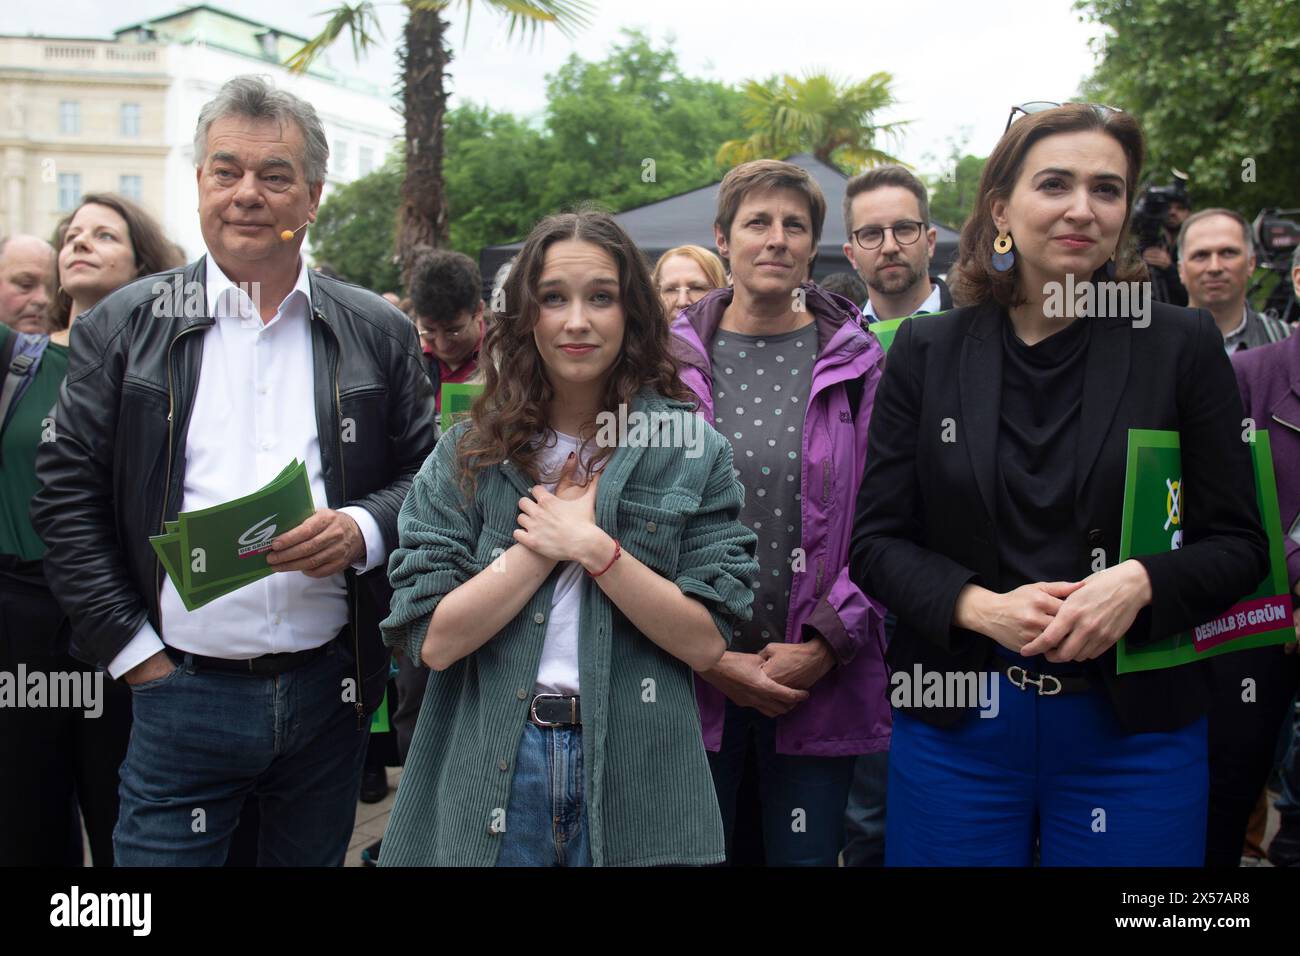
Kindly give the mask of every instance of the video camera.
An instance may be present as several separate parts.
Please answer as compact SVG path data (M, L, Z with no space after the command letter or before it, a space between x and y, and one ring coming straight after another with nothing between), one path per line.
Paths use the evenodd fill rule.
M1167 216L1170 206L1176 202L1188 208L1192 205L1187 185L1187 175L1175 169L1170 184L1161 186L1149 185L1140 192L1132 210L1131 227L1140 251L1164 244Z
M1291 260L1295 249L1300 242L1300 225L1295 218L1300 213L1300 209L1276 209L1264 208L1255 218L1253 227L1258 265L1276 275L1276 280L1262 309L1287 322L1295 321L1300 314L1300 306L1294 297L1291 276ZM1254 284L1251 291L1255 291L1262 285L1262 281Z

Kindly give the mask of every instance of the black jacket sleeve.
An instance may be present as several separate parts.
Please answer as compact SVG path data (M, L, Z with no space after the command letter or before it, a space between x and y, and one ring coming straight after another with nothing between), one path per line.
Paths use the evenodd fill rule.
M148 614L146 600L131 578L117 529L114 511L114 459L130 314L110 314L102 303L78 318L71 331L69 366L54 412L54 440L41 443L36 455L36 470L42 486L29 507L33 525L48 546L43 565L52 591L74 626L73 655L88 663L105 667L144 625Z
M921 409L922 387L915 367L914 322L903 322L888 354L883 377L876 394L868 436L867 464L858 497L850 553L850 578L862 591L875 597L916 633L946 650L954 651L952 617L959 591L978 576L976 572L922 545L924 534L917 456L918 436L922 434Z
M383 535L386 554L391 554L398 542L397 517L414 478L435 445L433 390L423 363L415 327L405 319L399 327L399 338L391 351L388 373L388 439L396 466L393 480L383 488L347 502L349 506L360 506L373 516Z

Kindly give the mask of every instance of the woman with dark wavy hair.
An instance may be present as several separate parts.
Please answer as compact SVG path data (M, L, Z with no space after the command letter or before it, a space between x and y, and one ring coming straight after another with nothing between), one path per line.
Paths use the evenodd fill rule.
M1133 648L1209 621L1257 586L1267 569L1267 543L1258 517L1250 454L1241 439L1242 406L1220 334L1209 314L1154 302L1126 242L1130 205L1143 162L1143 135L1134 117L1102 106L1067 103L1012 121L984 168L977 205L963 230L954 296L962 308L905 322L893 344L873 412L852 548L852 578L896 613L899 625L888 650L895 715L888 776L887 865L1030 865L1036 854L1043 865L1202 865L1208 787L1206 747L1208 682L1203 664L1118 674L1115 645L1123 637ZM1179 431L1183 485L1194 489L1177 550L1119 560L1129 431L1136 428Z
M676 865L717 863L725 857L721 820L701 740L691 675L718 662L735 622L750 615L755 538L738 520L742 497L729 443L696 417L677 377L660 305L641 254L610 216L586 211L547 218L530 234L505 286L505 309L497 313L487 338L486 386L470 417L447 432L416 478L399 517L399 545L388 565L394 594L383 638L433 668L383 846L380 865Z

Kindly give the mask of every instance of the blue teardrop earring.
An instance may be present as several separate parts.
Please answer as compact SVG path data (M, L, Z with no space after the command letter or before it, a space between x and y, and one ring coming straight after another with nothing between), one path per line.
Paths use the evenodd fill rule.
M1013 250L1013 243L1011 235L1000 231L993 244L994 253L991 257L992 269L1001 272L1005 272L1011 269L1015 262L1015 256Z

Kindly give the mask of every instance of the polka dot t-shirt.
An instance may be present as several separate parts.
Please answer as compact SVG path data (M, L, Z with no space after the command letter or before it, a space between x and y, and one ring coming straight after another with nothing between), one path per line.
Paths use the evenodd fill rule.
M815 322L802 328L776 336L756 336L718 330L712 345L715 428L732 442L737 474L745 489L745 503L739 519L757 535L760 572L754 587L753 619L733 633L732 651L755 653L768 643L784 641L790 590L792 552L800 546L801 528L800 506L802 435L818 341Z

